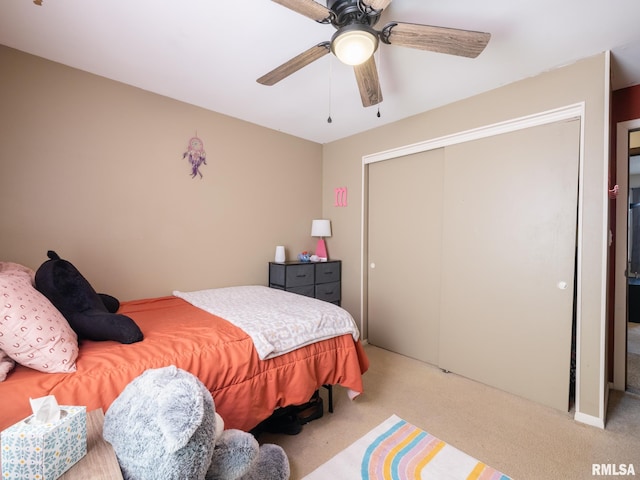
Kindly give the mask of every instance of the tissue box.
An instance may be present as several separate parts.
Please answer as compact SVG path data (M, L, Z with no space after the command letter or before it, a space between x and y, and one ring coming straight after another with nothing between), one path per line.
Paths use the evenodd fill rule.
M33 416L15 424L1 432L2 479L23 479L54 480L58 478L86 454L87 449L86 406L68 406L60 405L61 417L58 421L44 424L31 423Z

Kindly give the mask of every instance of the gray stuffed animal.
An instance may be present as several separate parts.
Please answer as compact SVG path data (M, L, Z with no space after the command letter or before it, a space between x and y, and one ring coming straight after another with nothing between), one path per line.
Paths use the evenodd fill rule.
M103 436L113 446L125 480L163 479L216 480L287 480L291 474L288 459L282 447L271 444L260 446L251 434L235 429L224 430L222 418L217 414L211 394L197 377L174 366L147 370L129 384L111 405L105 415Z

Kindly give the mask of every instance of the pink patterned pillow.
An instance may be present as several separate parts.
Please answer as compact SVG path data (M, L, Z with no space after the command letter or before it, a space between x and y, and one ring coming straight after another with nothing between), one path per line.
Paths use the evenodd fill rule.
M53 306L47 298L33 287L31 269L7 262L0 262L0 349L19 364L47 373L61 373L72 372L76 370L75 362L78 355L78 343L77 336L61 313Z

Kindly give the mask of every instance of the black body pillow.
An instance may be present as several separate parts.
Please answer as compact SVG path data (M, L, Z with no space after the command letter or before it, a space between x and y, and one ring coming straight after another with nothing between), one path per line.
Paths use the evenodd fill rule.
M46 296L67 320L80 339L86 339L98 341L113 340L126 344L134 343L143 340L143 334L137 325L130 317L116 313L119 307L119 301L114 297L104 294L98 294L72 263L62 259L53 250L47 253L49 259L42 264L36 272L35 279L36 289Z

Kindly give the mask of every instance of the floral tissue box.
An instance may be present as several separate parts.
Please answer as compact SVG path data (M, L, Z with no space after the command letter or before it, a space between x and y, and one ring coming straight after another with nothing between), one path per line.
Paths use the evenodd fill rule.
M86 406L66 406L60 405L60 419L54 422L37 424L31 422L33 415L1 432L1 445L0 449L2 464L2 480L15 479L54 480L58 478L86 454L87 449Z

